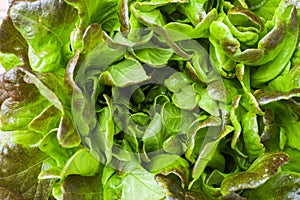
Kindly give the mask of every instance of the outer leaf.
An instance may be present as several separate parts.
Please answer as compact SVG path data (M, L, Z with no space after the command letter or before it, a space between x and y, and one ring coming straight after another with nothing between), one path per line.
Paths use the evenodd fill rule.
M29 129L39 133L46 134L50 132L53 129L57 127L58 127L61 118L61 114L59 110L52 105L51 105L45 109L45 110L32 120L32 121L29 125Z
M47 107L49 103L44 97L40 95L37 89L34 85L26 83L25 79L25 75L20 68L14 68L0 76L0 89L1 93L0 100L1 107L0 114L0 129L8 131L16 130L27 129L29 123Z
M27 80L29 83L33 83L38 89L41 95L42 95L52 103L57 109L63 113L64 113L63 102L61 102L65 100L64 87L61 87L62 81L61 77L57 74L56 73L40 74L37 75L30 71L23 69L20 70L25 73L27 76L28 80Z
M167 5L173 3L181 4L184 3L188 3L188 1L186 0L151 0L153 1L145 2L138 2L135 4L136 8L138 8L144 11L150 11L159 7Z
M32 69L36 71L53 71L59 68L64 58L62 57L63 51L63 47L70 42L69 37L76 19L76 10L69 6L63 1L59 0L49 1L44 1L39 0L35 1L17 1L10 7L9 14L15 26L26 40L28 44L28 51L29 61ZM51 9L55 7L57 9Z
M3 131L5 132L0 131L1 138L0 145L3 144L11 143L20 144L26 146L36 145L42 138L43 136L40 134L36 132L27 130L18 130L14 131Z
M0 147L0 157L1 161L0 166L1 169L6 169L0 171L0 197L4 199L9 198L5 195L11 196L13 200L14 199L35 200L44 200L48 199L51 192L51 187L52 185L51 180L38 180L38 175L40 172L42 167L43 161L49 158L45 154L38 150L36 147L26 148L20 145L7 144Z
M116 28L118 24L118 11L117 13L118 5L118 1L116 0L104 0L95 2L91 0L64 0L71 5L75 7L78 11L79 16L84 24L83 24L85 29L89 24L95 23L99 23L104 30L108 32L114 31Z
M164 82L166 86L170 91L175 92L179 91L184 87L185 87L191 83L191 81L187 75L183 73L179 72L175 72L177 73L172 74L169 78L164 81Z
M211 24L214 20L216 20L218 14L216 9L213 9L206 15L204 19L194 27L188 24L186 24L178 22L171 22L165 25L164 28L166 28L172 39L177 40L187 39L194 38L207 38L209 35L209 28Z
M11 19L7 17L3 21L0 28L0 61L2 64L2 66L8 70L14 67L19 66L23 66L27 68L30 68L28 58L28 46L26 41L13 25Z
M191 199L204 200L208 200L209 198L207 195L198 190L196 192L192 191L187 191L182 188L181 184L178 180L174 178L169 176L165 176L161 174L155 176L156 181L163 187L166 193L166 198L169 200L184 200Z
M112 117L112 113L111 107L106 107L102 109L99 115L99 130L98 134L101 139L100 140L105 144L101 144L105 147L104 150L106 158L106 162L108 163L111 161L112 157L113 140L115 133L114 126L114 122Z
M299 199L300 197L299 191L300 183L300 174L291 172L280 172L270 179L264 184L258 188L245 191L243 194L246 198L250 200L263 199L292 199Z
M299 88L295 88L288 92L281 92L275 91L269 92L261 90L257 90L254 95L255 95L257 99L259 104L262 105L268 104L274 102L276 102L282 100L286 100L290 99L294 97L300 97L300 86Z
M269 83L266 89L269 90L274 91L285 92L289 92L296 88L300 88L300 64L299 64L295 66L290 70L288 72L281 75L276 78Z
M45 97L62 113L62 115L58 129L57 137L59 138L59 143L65 147L69 148L80 145L81 140L78 133L74 126L73 118L68 108L69 104L70 104L69 99L70 98L67 94L67 89L63 85L62 77L58 74L54 73L41 73L36 75L29 71L23 69L23 70L29 78L29 81L35 84L41 94Z
M294 149L289 147L285 147L284 152L288 154L290 158L290 160L287 164L282 167L283 171L294 172L300 173L300 169L298 167L300 163L300 160L298 159L300 154L300 151L298 149Z
M267 105L269 109L272 109L275 115L275 121L272 123L276 123L277 126L281 127L284 131L287 137L287 146L288 146L295 149L300 150L299 145L298 139L300 136L299 130L300 126L300 124L298 120L299 119L299 115L297 112L297 108L299 107L292 108L289 104L285 104L282 102L274 102L272 103Z
M60 144L61 145L66 148L70 148L78 146L81 142L81 139L75 127L74 128L74 123L71 118L69 113L66 114L62 116L58 129L57 137Z
M103 190L101 184L101 176L99 175L94 176L90 177L81 176L75 175L71 175L73 176L68 176L64 181L62 185L62 198L65 200L72 200L76 199L81 200L102 200Z
M117 188L116 192L108 192L113 195L108 197L107 200L114 199L118 198L123 200L139 200L141 197L147 199L151 200L155 200L160 199L164 197L164 193L162 189L156 182L153 174L152 174L146 170L137 162L136 158L131 155L131 161L116 163L116 170L122 173L117 173L110 177L114 179L114 182L107 181L107 177L113 174L109 171L105 171L104 178L104 183L107 187L106 186L106 190L111 190ZM121 197L119 197L120 188L122 189ZM117 193L117 196L114 195ZM126 148L128 147L123 147ZM121 180L121 185L120 183Z
M130 8L131 11L135 18L141 23L145 25L150 27L157 26L161 26L165 25L165 21L164 17L160 11L158 10L154 10L146 12L141 11L135 8L136 4L132 4Z
M262 156L257 159L250 167L246 172L239 172L235 174L231 174L224 179L221 185L221 191L220 189L221 194L225 196L233 192L244 189L251 188L255 188L260 186L276 174L278 168L287 162L289 158L286 153L281 152L276 153L269 153Z
M281 1L282 0L264 1L254 1L249 0L245 1L247 2L251 10L252 9L253 9L255 13L259 16L264 18L266 20L272 20L273 17L278 5Z

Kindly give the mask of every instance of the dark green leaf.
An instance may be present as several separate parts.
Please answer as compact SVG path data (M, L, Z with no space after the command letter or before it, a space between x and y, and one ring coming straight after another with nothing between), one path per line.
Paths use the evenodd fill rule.
M250 200L259 199L296 199L300 198L299 190L300 180L300 176L298 173L288 172L280 172L267 181L266 183L259 187L255 189L248 190L243 193L245 197Z
M81 176L77 175L72 175L67 177L62 184L62 198L66 200L71 200L75 199L82 200L102 200L103 190L101 184L101 177L98 173L97 175L90 177Z
M30 122L38 115L43 112L44 108L49 106L49 102L45 98L39 94L39 92L35 86L26 82L27 81L24 73L21 69L17 68L13 68L2 75L0 75L0 85L1 97L0 101L1 105L0 116L0 129L5 131L20 130L26 130Z
M7 70L17 66L23 66L27 68L30 68L28 58L28 47L27 43L23 37L17 30L14 26L10 18L6 17L3 21L1 25L0 32L0 61L3 67Z
M44 200L48 199L51 193L52 182L50 179L46 180L40 180L37 178L42 168L43 162L48 159L47 155L38 150L38 148L34 147L24 147L20 145L9 144L5 144L0 146L0 157L1 161L0 168L6 170L1 170L0 175L0 197L5 197L2 199L8 199L7 195L12 197L12 199L37 200Z
M265 154L256 159L254 162L246 172L239 172L228 176L222 181L221 188L221 194L225 196L229 194L243 189L256 188L263 184L273 176L277 173L278 168L284 164L289 161L289 157L284 152L279 152L277 153L271 153Z

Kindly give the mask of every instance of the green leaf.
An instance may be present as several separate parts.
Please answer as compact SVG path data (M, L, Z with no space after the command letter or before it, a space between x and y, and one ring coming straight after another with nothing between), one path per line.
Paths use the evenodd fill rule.
M136 169L132 171L123 178L122 183L122 199L127 200L137 200L141 198L142 197L146 199L152 200L156 200L164 197L164 194L161 187L158 185L154 179L154 175L145 170L141 168L140 169Z
M39 147L41 151L47 154L56 161L56 166L60 167L61 168L65 165L69 158L73 155L74 151L75 150L63 148L59 143L57 137L57 133L58 132L54 131L52 132L51 132L46 135L40 140Z
M97 130L97 135L98 139L101 143L99 144L95 147L91 146L93 151L93 148L98 148L98 145L105 155L107 164L111 162L112 157L113 143L115 132L115 127L112 114L112 108L111 101L108 96L105 95L104 98L105 98L108 105L108 107L104 107L100 112L98 118L99 116L99 126Z
M44 137L41 134L33 131L27 130L18 130L14 131L0 131L1 138L0 145L2 144L11 143L20 144L24 146L28 146L35 145Z
M29 125L29 129L36 132L43 134L47 134L48 133L55 128L58 127L59 123L61 119L61 114L59 110L52 105L48 106L50 107L45 108L45 110L33 119Z
M62 78L59 74L55 73L43 73L35 74L27 70L20 68L27 76L29 82L34 84L38 89L41 95L42 95L58 109L62 114L62 116L58 127L58 135L59 143L64 146L68 148L74 147L79 145L81 141L76 129L75 130L73 119L70 111L68 107L70 106L70 98L67 94L67 88L63 87L63 83Z
M208 38L209 34L209 29L212 22L217 19L218 14L216 9L213 9L206 14L204 14L204 19L201 19L201 22L196 24L195 27L192 26L188 24L177 22L172 22L168 23L164 26L165 30L166 28L172 39L176 40L174 41L193 38ZM198 10L196 15L198 16L198 22L200 17L199 14L199 10ZM188 14L190 10L186 9L186 13Z
M100 163L89 151L84 148L83 148L79 150L69 159L61 172L61 177L66 177L69 175L73 175L90 176L94 176L98 171ZM84 165L81 163L85 163Z
M261 186L257 188L248 190L243 193L243 195L248 198L247 199L251 200L258 199L296 199L300 198L299 190L300 182L300 175L299 173L289 172L280 172L267 181L266 183Z
M132 4L130 7L130 9L135 18L141 23L145 25L150 27L157 26L161 26L165 25L165 21L164 17L160 11L158 10L154 10L146 12L141 11L135 8L136 4Z
M38 200L44 200L48 199L51 193L51 190L53 183L50 179L46 180L40 180L37 178L42 168L43 162L48 159L47 155L40 151L35 147L25 147L21 145L11 144L0 145L0 160L1 158L0 168L5 170L1 170L0 175L0 198L7 199L10 195L11 199Z
M142 62L154 67L162 67L166 66L173 53L172 49L168 49L152 45L154 46L143 46L133 51L135 56Z
M179 132L181 129L182 124L184 123L182 114L182 110L170 102L168 102L163 105L162 113L161 114L164 126L170 131L175 132Z
M147 163L146 168L152 173L158 174L162 174L166 176L172 173L178 176L181 180L186 186L188 185L189 175L190 174L189 167L189 163L184 159L177 155L173 154L161 154L156 156L152 157L151 162Z
M150 11L155 9L159 7L174 3L183 4L181 3L186 3L189 1L185 0L151 0L153 1L143 2L137 2L135 5L135 7L144 11Z
M272 20L273 17L278 5L281 1L282 0L272 0L256 1L252 1L248 0L245 2L247 2L251 10L252 9L253 9L255 13L259 16L264 18L266 20Z
M131 116L132 120L137 124L141 126L145 126L149 124L151 120L147 114L141 113L136 113L132 115Z
M208 196L198 189L197 191L187 191L182 188L180 181L177 181L179 180L175 178L170 176L165 176L161 174L159 174L155 176L156 181L163 187L166 193L166 198L170 200L176 200L193 199L206 200L210 199Z
M101 184L101 178L100 174L97 174L97 175L89 177L76 175L72 175L67 177L62 184L62 189L61 187L62 193L62 199L69 200L77 199L92 200L102 200L103 198L103 190Z
M0 28L0 61L8 71L0 77L0 199L108 199L148 199L152 200L214 199L263 199L262 195L269 199L298 197L299 148L300 126L298 48L298 30L300 11L298 2L290 0L251 1L247 0L218 1L196 0L151 0L147 1L103 0L96 2L89 0L17 0L10 3L8 16Z
M62 81L62 77L61 77L57 74L53 73L49 74L51 73L46 74L46 73L35 74L32 72L27 70L21 69L22 72L26 74L29 83L33 83L39 91L41 95L45 97L50 102L60 111L64 114L63 102L61 102L65 100L64 87L59 87L63 84Z
M220 129L220 127L211 127L209 128L202 145L201 146L200 151L192 172L193 181L190 183L189 188L191 188L192 184L199 178L205 169L207 165L212 159L213 158L216 151L221 140L222 139L231 132L234 130L231 126L226 126L222 128L224 129Z
M104 168L103 174L104 194L105 199L109 200L112 199L137 200L142 197L151 200L155 200L160 199L164 197L164 193L161 187L157 183L154 178L154 174L153 174L146 170L137 162L136 158L132 156L130 162L123 162L118 165L116 170L122 173L114 173L114 170L110 168Z
M265 152L265 148L261 141L260 135L258 133L258 125L257 118L256 114L249 112L245 114L244 113L242 120L242 124L243 130L242 132L246 150L247 150L250 161L254 160L256 158L261 155Z
M188 86L181 88L182 89L178 92L175 92L173 96L173 100L174 104L180 108L181 109L189 110L193 110L196 106L198 102L198 97L193 89L191 85L188 85Z
M205 4L208 3L207 0L191 0L186 4L182 4L181 7L182 12L186 15L190 22L195 26L202 21L204 16L206 15L205 8Z
M78 146L81 142L81 139L77 130L74 126L74 123L71 118L69 113L66 114L62 116L64 117L62 117L58 128L57 137L60 144L66 148L70 148Z
M286 153L280 152L276 153L268 153L263 155L256 159L246 172L239 172L230 175L225 178L222 182L221 187L221 191L220 189L221 194L225 196L231 193L244 189L252 188L256 188L262 185L273 176L277 173L278 168L290 160Z
M146 129L142 138L142 140L144 143L144 147L146 151L146 152L150 152L160 150L162 147L162 142L164 139L163 128L163 124L161 119L161 115L159 113L155 113L153 118Z
M30 68L28 58L28 47L27 43L20 33L17 30L14 26L10 18L6 17L3 21L1 25L0 32L0 61L3 67L7 70L17 66L23 66L27 68Z
M142 66L140 63L132 59L127 59L115 65L110 66L107 70L100 75L100 81L106 85L122 87L139 83L149 79L151 77L147 76L147 75Z
M294 172L300 173L300 171L298 167L300 163L300 160L298 158L300 151L298 149L294 149L289 147L285 147L284 152L288 154L290 158L290 161L286 164L283 166L282 167L283 171Z
M54 1L39 1L19 1L12 5L9 10L9 15L12 20L15 27L22 35L28 43L28 55L31 68L36 71L46 72L47 71L56 71L63 63L67 61L65 57L62 57L63 53L63 47L71 41L69 37L76 19L76 10L69 6L63 1L56 0ZM57 9L51 9L55 7Z
M210 114L214 116L219 116L219 107L216 101L209 96L208 91L207 89L202 89L199 94L200 98L199 102L198 104L200 108L204 110Z
M230 104L234 96L235 96L239 93L238 91L239 87L236 83L236 82L229 81L228 79L224 79L222 80L218 80L208 84L207 91L208 89L208 94L210 97L211 98L218 101L225 102L228 104Z
M180 135L172 135L166 139L163 144L163 150L168 153L180 155L184 152L185 148L185 144L182 144L183 140Z
M265 88L268 90L272 91L285 92L289 92L296 88L300 88L300 65L296 65L290 70L286 73L282 74L273 80L269 82L267 87Z
M0 86L1 96L0 103L2 104L0 112L0 129L6 131L21 130L25 130L28 128L28 124L38 115L44 110L44 108L49 106L49 102L45 98L39 94L39 92L35 86L26 82L27 81L24 72L19 68L14 68L1 75L0 76Z
M185 87L191 83L191 81L187 75L183 73L177 72L173 74L170 77L164 81L164 83L169 90L173 92L175 92L179 91L184 87Z
M122 191L122 176L118 176L118 175L114 169L110 167L106 166L103 169L102 176L103 194L103 198L106 200L114 199L115 200L121 199Z
M298 120L299 118L299 114L297 114L297 110L292 107L288 104L283 104L285 103L278 101L280 102L274 102L267 105L268 108L271 108L275 115L275 122L277 126L282 128L285 133L287 137L287 146L299 150L298 138L300 137L299 132L300 124Z
M81 19L84 26L84 30L89 24L96 23L100 24L103 29L104 30L108 32L114 31L119 26L118 21L118 11L117 13L118 5L118 1L116 0L105 0L97 2L96 2L89 0L66 0L64 1L71 5L78 10L78 14ZM101 12L98 11L101 10Z

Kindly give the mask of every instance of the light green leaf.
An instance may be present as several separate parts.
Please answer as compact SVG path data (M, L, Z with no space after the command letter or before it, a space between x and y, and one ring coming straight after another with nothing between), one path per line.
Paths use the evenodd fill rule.
M198 97L193 89L191 85L188 85L188 86L181 88L182 89L178 92L175 92L172 99L173 99L174 104L181 109L189 110L193 110L196 106L198 102Z
M147 76L147 75L142 66L140 63L132 59L127 59L117 64L111 66L104 72L100 75L100 81L105 84L112 86L124 87L130 85L139 83L149 79L151 77Z
M160 46L146 47L141 46L143 47L140 49L134 50L134 55L142 62L154 67L162 67L166 66L173 53L172 49L168 49L159 47Z
M156 182L154 178L154 175L145 170L141 168L140 169L136 169L131 172L124 177L122 183L123 188L122 189L122 199L125 200L138 200L142 197L149 200L155 200L160 199L164 197L164 193L162 189Z
M61 172L61 177L66 177L69 175L73 175L90 176L94 176L97 172L99 168L100 164L100 162L95 158L93 156L89 151L84 148L83 148L79 150L69 159L64 167ZM82 164L85 163L84 165Z
M68 5L63 1L56 0L52 1L39 1L20 1L14 4L10 7L9 14L15 26L28 43L28 54L30 66L33 70L43 72L50 71L54 71L58 69L67 61L66 58L62 57L63 53L63 47L71 41L69 37L77 17L77 14L75 9ZM51 9L55 7L57 9Z

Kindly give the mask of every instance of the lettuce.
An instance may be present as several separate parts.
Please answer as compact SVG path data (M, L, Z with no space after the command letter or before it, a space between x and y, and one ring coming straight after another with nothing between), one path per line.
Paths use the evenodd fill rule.
M247 1L205 0L152 0L148 1L104 0L95 2L88 0L18 0L11 3L7 16L0 28L0 63L7 71L0 76L0 199L68 199L103 200L122 199L126 200L143 199L155 200L162 199L299 199L300 109L300 80L299 43L300 9L298 1L286 0Z

